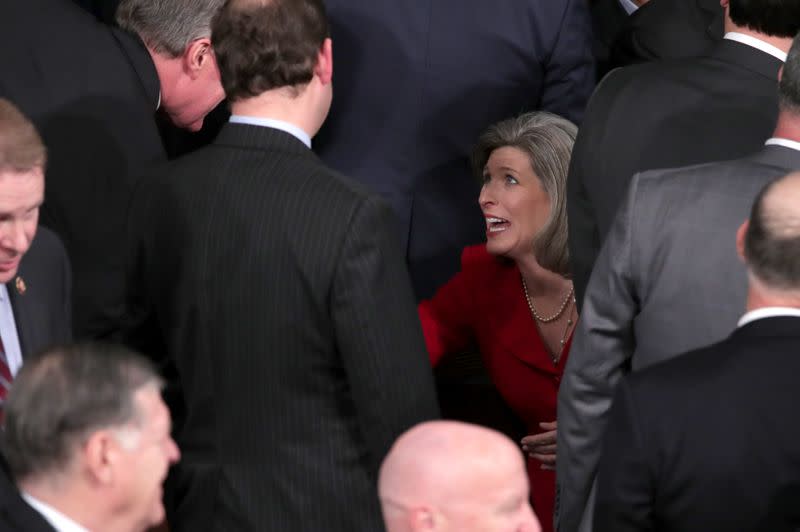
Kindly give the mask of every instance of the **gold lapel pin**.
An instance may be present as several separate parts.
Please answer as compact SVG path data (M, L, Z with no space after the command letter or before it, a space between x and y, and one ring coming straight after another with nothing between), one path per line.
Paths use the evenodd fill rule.
M20 295L24 295L27 289L26 283L25 282L21 276L17 276L15 282L15 286L17 291Z

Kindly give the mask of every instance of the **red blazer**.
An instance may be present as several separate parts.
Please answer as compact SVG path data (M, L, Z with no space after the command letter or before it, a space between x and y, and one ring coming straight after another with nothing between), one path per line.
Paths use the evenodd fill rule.
M570 336L557 365L548 355L526 301L518 268L514 263L488 254L484 244L465 248L463 252L461 270L429 300L419 303L418 310L431 361L434 366L446 354L477 347L495 385L508 404L526 424L530 435L541 432L538 422L550 422L556 419L557 392L571 342ZM533 505L545 531L552 530L552 520L555 479L553 472L541 470L538 462L529 459L528 468L531 484Z

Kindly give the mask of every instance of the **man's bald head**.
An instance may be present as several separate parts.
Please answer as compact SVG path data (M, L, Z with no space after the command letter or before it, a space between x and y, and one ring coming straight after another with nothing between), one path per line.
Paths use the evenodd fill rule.
M745 260L752 274L767 288L773 291L800 293L800 172L794 172L767 185L759 194L754 203L744 238L743 252Z
M379 490L388 532L399 532L417 530L460 530L465 532L482 530L507 531L539 531L539 526L529 506L528 484L524 461L521 452L511 440L496 431L463 423L447 421L436 421L421 424L404 433L395 443L382 464L379 481Z

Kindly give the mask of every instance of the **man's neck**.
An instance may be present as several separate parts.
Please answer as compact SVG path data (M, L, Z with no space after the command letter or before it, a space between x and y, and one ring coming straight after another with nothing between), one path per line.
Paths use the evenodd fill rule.
M255 97L237 101L231 104L231 114L236 115L277 120L296 126L313 138L320 126L320 122L313 110L314 106L302 93L295 97L290 96L284 88L263 93Z
M101 530L102 519L99 518L96 502L91 496L79 488L72 486L68 486L59 482L57 485L50 481L35 482L20 482L19 487L21 492L61 514L70 520L88 530ZM89 500L95 501L90 505L85 504Z
M159 107L164 106L169 106L173 97L177 83L180 77L182 67L180 58L169 58L155 52L147 46L147 49L151 57L156 70L159 81L160 92Z
M800 142L800 114L786 109L781 109L778 116L778 120L772 137L786 139L797 142Z
M764 308L775 307L783 307L796 308L800 309L800 292L794 291L784 291L767 288L764 283L754 278L752 274L749 274L749 282L746 309L748 312Z

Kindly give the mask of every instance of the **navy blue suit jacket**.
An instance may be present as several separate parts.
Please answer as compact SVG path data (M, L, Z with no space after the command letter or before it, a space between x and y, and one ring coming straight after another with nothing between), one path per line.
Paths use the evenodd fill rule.
M425 297L457 271L462 247L482 240L486 227L477 205L478 181L472 178L468 156L479 135L491 124L526 111L544 108L578 123L594 84L591 24L586 0L519 0L436 2L429 0L373 0L367 3L350 0L326 0L334 46L334 99L330 116L315 142L315 149L329 165L372 188L387 199L399 217L404 247L418 297Z

